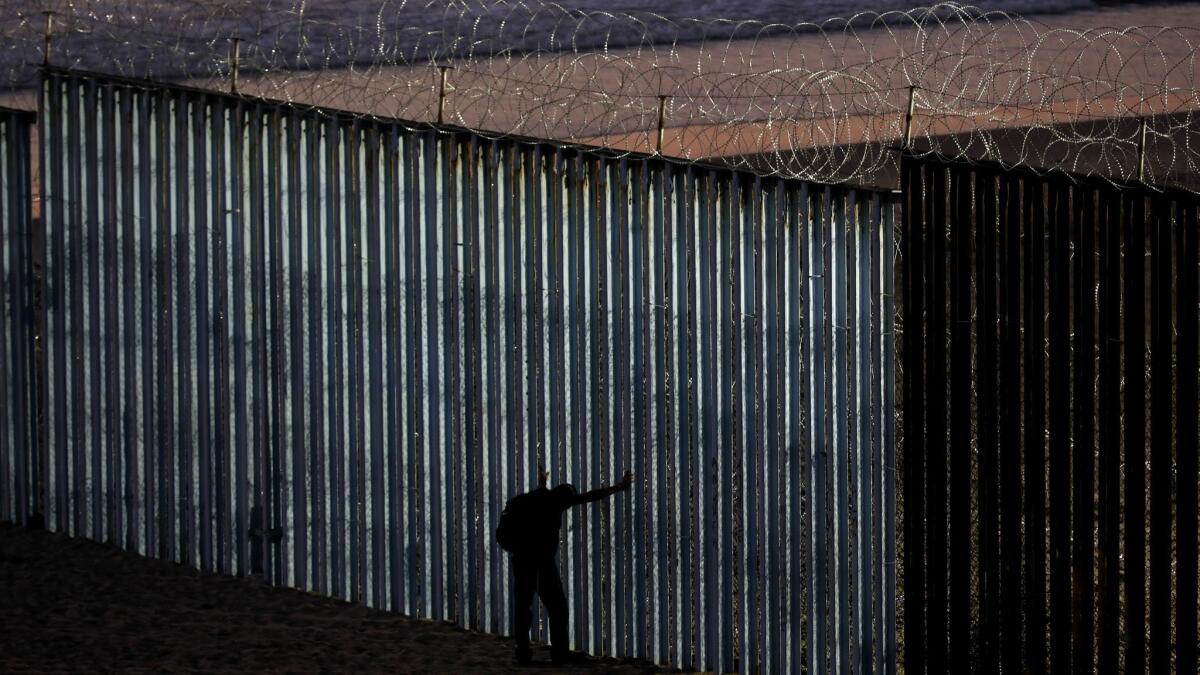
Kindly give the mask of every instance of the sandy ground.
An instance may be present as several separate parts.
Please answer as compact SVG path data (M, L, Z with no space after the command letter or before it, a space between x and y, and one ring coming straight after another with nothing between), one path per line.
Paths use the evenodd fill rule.
M204 573L171 563L143 558L108 545L0 523L0 672L51 672L69 670L137 672L413 672L508 673L529 672L531 668L518 668L512 658L513 640L466 631L446 623L417 620L298 591L268 586L257 580ZM537 673L649 673L662 671L644 662L589 658L567 670L550 667L548 650L544 645L535 652Z

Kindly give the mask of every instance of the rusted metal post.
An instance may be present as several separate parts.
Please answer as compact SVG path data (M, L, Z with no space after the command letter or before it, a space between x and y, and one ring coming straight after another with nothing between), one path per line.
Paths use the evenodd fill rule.
M1143 118L1140 123L1139 139L1138 146L1138 172L1137 177L1138 181L1144 183L1145 179L1146 154L1148 127L1148 122L1146 118Z
M53 19L56 12L50 11L45 11L46 21L44 35L43 66L48 66L49 62L53 33Z
M657 124L657 135L655 153L661 155L663 146L665 123L665 105L668 97L665 95L659 95L658 117Z
M916 85L909 86L909 92L907 108L905 119L905 123L903 141L903 148L907 150L911 148L912 125L915 111L915 99Z
M231 94L238 94L239 69L240 65L240 38L232 38L230 60L231 90Z
M438 103L436 120L439 125L444 123L444 113L448 76L448 66L438 66L440 73L440 82Z

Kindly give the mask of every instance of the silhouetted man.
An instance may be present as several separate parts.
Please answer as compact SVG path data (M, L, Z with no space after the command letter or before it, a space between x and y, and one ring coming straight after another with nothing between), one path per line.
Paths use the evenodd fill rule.
M632 473L627 471L619 484L600 488L581 494L569 483L547 490L548 473L539 468L537 488L509 499L496 532L497 540L503 548L511 553L511 565L514 578L514 607L513 611L517 662L528 665L533 655L529 646L533 596L536 591L546 609L550 620L552 660L556 663L569 661L568 618L569 607L562 588L556 558L563 512L571 507L599 500L629 488L632 482Z

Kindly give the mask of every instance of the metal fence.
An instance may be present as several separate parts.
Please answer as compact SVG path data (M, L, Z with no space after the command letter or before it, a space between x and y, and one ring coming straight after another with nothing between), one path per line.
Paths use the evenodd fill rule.
M901 291L903 382L903 620L906 672L1197 672L1197 506L1198 266L1197 197L1085 180L906 159Z
M895 639L891 353L892 206L887 195L513 139L489 140L462 130L400 124L174 87L48 71L41 101L47 357L48 525L57 530L228 574L264 573L272 582L495 633L510 632L508 563L491 536L505 498L534 486L536 465L584 489L615 480L627 466L637 473L633 491L569 514L561 557L575 648L706 669L873 672L892 670Z
M31 228L30 138L35 116L30 113L0 109L0 520L24 523L35 510L34 498L39 481L35 436L36 414L34 382L33 264Z

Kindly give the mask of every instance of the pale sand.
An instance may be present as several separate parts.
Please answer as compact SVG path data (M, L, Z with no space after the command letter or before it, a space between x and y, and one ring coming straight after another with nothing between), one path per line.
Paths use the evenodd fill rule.
M616 50L606 55L544 54L533 60L484 60L449 72L444 121L489 133L510 133L644 153L654 151L658 94L679 94L666 114L662 154L691 159L752 155L773 149L795 149L900 140L913 57L904 53L922 40L914 28L898 28L829 34L808 33L751 40ZM1052 39L1034 41L1029 24L998 22L970 34L987 45L967 50L977 58L987 53L993 61L1007 60L1015 69L998 75L993 85L979 79L991 68L967 68L949 86L938 81L950 72L935 68L923 82L913 126L915 136L951 135L969 131L1090 122L1115 117L1181 114L1200 107L1194 87L1193 44L1199 3L1114 5L1032 18L1041 31L1085 31L1129 27L1190 27L1189 31L1157 34L1150 49L1136 39L1054 32ZM244 94L419 122L437 121L438 71L425 65L242 75L240 89ZM816 73L827 69L870 78L869 90L884 92L881 99L848 93L864 87L846 81L808 90L815 103L792 102L785 93L756 94L753 76L776 69ZM1026 70L1104 81L1106 86L1056 91L1048 104L1033 102L1042 92L1025 80ZM1010 105L980 104L956 96L982 88L1020 91ZM744 111L722 96L750 93L763 97ZM725 113L715 114L697 109L712 93ZM195 79L188 84L222 90L230 85L221 80ZM754 105L761 105L781 116L766 122ZM965 49L939 33L950 51ZM1039 46L1033 64L1025 61L1035 41ZM874 107L889 107L896 113L873 114ZM1154 94L1143 101L1134 92Z
M512 639L465 631L447 623L413 619L294 590L268 586L259 579L222 576L139 556L108 545L0 523L0 672L51 672L68 670L138 672L323 672L518 673L532 670L515 666ZM646 673L664 672L643 661L590 658L567 669L551 668L548 649L541 645L535 652L538 673Z

